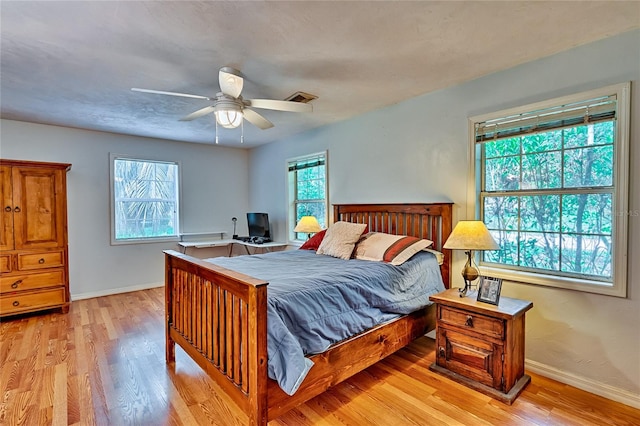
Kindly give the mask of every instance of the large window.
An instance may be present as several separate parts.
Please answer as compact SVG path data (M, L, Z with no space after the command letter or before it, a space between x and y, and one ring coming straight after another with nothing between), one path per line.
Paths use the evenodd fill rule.
M473 119L474 149L477 171L476 177L477 214L485 223L500 246L500 250L483 252L480 265L490 269L492 274L519 281L563 287L626 297L626 274L628 163L628 99L629 85L625 84L529 106L519 111L502 113L480 119Z
M295 233L293 230L300 219L304 216L314 216L322 228L326 228L328 219L327 212L327 154L323 152L293 159L287 161L288 179L289 219L288 224L289 240L303 240L307 239L307 234Z
M153 242L166 239L174 239L179 235L178 222L179 201L178 184L179 171L177 163L128 158L111 154L112 196L112 243L143 242Z

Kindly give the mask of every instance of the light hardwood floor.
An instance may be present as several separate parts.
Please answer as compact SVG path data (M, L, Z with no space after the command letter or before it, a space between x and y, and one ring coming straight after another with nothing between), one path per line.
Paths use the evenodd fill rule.
M177 347L175 366L167 366L164 361L164 294L162 288L72 302L69 314L53 313L4 320L0 325L0 425L243 425L247 419L216 391L216 386L182 350ZM273 421L269 425L537 425L640 425L640 411L534 374L531 383L511 407L433 373L427 368L434 360L434 342L425 337L316 398Z

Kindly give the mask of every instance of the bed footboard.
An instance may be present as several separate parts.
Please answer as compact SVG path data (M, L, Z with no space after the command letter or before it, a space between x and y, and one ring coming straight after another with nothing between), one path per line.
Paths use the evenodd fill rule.
M216 266L169 249L165 254L166 342L166 362L172 364L175 360L175 343L179 344L223 389L248 415L251 424L266 424L267 420L267 307L266 301L267 283L245 275Z

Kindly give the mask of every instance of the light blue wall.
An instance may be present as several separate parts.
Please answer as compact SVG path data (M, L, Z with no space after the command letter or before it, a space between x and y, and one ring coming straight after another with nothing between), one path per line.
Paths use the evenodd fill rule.
M182 216L183 232L196 232L216 230L225 230L230 236L232 232L231 216L241 217L248 209L248 154L245 150L89 131L6 120L1 120L0 157L13 159L71 163L72 167L68 175L68 212L70 287L72 299L160 285L164 283L164 258L161 250L179 248L173 243L160 243L110 246L109 154L113 153L153 159L181 162Z
M638 112L640 105L640 31L634 31L477 79L457 86L421 96L401 103L252 150L249 169L250 207L269 212L277 224L276 239L286 239L286 159L328 149L330 203L357 202L411 202L454 201L457 219L465 219L467 210L468 152L468 117L632 80L632 104L630 206L631 212L640 212L640 123ZM503 295L532 300L535 306L527 316L526 356L531 367L587 388L607 384L624 399L640 402L640 262L629 262L629 298L625 299L549 288L510 283L504 284ZM630 216L629 259L640 259L640 216ZM453 271L461 269L461 258L457 256Z

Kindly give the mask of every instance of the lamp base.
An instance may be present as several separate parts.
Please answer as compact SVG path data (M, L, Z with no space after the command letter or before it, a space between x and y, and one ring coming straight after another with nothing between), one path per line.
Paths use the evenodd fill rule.
M479 272L477 268L473 266L472 255L472 251L471 250L464 252L467 256L467 261L462 271L462 274L465 284L464 288L459 289L459 297L465 297L467 293L472 287L472 282L476 280L479 276Z
M459 297L465 297L467 293L472 287L471 283L467 281L465 281L465 285L463 288L459 288Z

